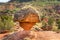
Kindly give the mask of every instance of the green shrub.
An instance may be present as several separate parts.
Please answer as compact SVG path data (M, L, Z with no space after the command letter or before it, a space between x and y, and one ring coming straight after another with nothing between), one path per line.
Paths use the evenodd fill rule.
M13 25L13 23L12 16L8 15L0 15L0 31L8 30L9 31L12 29Z
M48 25L52 26L54 21L54 18L50 17L49 17L48 21Z
M55 22L58 24L58 29L60 29L60 19Z

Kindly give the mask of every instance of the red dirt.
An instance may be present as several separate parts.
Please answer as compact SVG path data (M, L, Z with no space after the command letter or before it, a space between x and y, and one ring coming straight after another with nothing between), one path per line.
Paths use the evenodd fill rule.
M0 39L6 36L7 35L9 34L7 33L3 33L5 34L0 34Z

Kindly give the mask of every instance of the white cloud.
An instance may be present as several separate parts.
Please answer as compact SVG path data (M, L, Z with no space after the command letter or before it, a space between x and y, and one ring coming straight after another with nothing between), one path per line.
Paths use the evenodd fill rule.
M11 0L9 0L0 0L0 2L7 2Z

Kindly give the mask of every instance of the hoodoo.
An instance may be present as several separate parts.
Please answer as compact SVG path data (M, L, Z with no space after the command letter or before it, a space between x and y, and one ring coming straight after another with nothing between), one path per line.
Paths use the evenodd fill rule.
M21 27L25 30L29 30L34 26L32 25L36 25L34 24L40 21L39 18L38 14L35 10L31 8L26 8L28 9L23 9L18 12L14 15L14 21L18 21Z

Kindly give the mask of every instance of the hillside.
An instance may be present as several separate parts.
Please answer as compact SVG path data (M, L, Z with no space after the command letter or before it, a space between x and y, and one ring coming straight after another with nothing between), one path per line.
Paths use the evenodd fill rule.
M5 3L0 3L0 40L3 40L1 39L6 40L60 40L60 0L10 0L9 2ZM24 28L22 26L26 27L25 28L26 30L29 26L29 24L32 28L28 31L25 30L24 32ZM38 22L33 21L34 19L34 18L38 19L40 21ZM37 16L33 15L36 13L37 13ZM30 25L34 24L33 25L33 26ZM24 26L25 24L27 26ZM29 20L32 19L33 19L33 20ZM30 21L32 22L27 22Z

